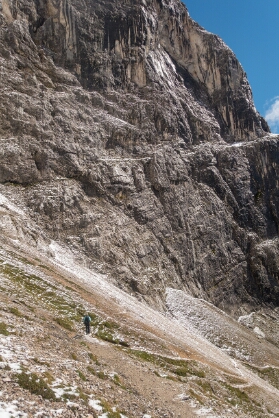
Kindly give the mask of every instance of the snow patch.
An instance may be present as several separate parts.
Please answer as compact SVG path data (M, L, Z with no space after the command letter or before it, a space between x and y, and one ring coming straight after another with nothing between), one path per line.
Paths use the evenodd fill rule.
M220 418L216 415L213 415L211 414L212 410L211 408L202 408L197 411L196 412L198 416L205 416L207 418Z
M101 405L100 406L100 401L98 400L90 399L88 402L89 406L90 406L97 411L100 411L100 413L103 409Z
M175 400L182 401L186 401L190 399L190 396L184 393L182 393L178 395L175 397Z
M61 379L57 379L51 386L52 389L55 394L56 397L59 398L64 397L62 396L66 394L69 395L79 396L78 392L77 391L77 386L66 386Z
M253 322L253 317L255 313L256 312L252 312L248 315L245 315L241 316L238 318L238 322L244 325L250 327Z
M101 413L103 412L103 408L101 405L101 404L100 400L90 399L88 402L89 406L90 406L98 412L103 414L102 415L98 415L99 418L108 418L108 416L109 416L107 412L105 413ZM127 418L126 416L120 413L120 417L123 418ZM117 410L114 406L112 409L113 412L116 412Z
M12 417L15 418L19 417L24 418L26 417L27 418L27 414L21 411L19 411L17 406L14 402L10 403L0 402L0 418L8 418Z
M51 416L55 415L55 416L64 414L65 410L65 409L60 408L62 409L54 410L49 411L54 415ZM46 411L42 409L43 410L38 411L34 416L35 417L46 416Z
M16 372L21 372L21 364L25 364L24 363L28 357L28 353L24 351L23 347L19 345L14 341L14 337L9 336L0 338L0 354L3 360L0 364L0 369L6 366L11 367L9 368Z
M256 335L260 338L265 338L265 334L260 328L256 326L253 330L255 334L258 334Z

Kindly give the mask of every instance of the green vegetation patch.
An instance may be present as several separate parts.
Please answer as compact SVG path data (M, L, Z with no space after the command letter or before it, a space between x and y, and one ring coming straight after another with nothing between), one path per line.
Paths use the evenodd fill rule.
M114 322L106 320L107 321L105 321L102 323L103 327L107 328L108 329L119 329L119 325Z
M204 379L201 379L195 382L201 387L201 388L204 393L210 394L210 396L213 396L213 392L214 392L212 387L210 383L209 381L208 383L208 381Z
M40 292L44 291L44 288L40 286L42 279L32 274L28 274L23 270L19 268L8 263L4 262L5 263L0 264L0 273L1 273L7 278L15 283L20 287L24 287L27 291L32 291L30 292L36 291Z
M76 400L77 396L78 398L78 393L73 393L72 390L73 390L72 387L67 386L63 384L58 384L60 385L55 385L55 388L59 388L63 389L63 393L61 397L63 401L72 400Z
M67 318L60 317L56 317L55 319L54 317L55 322L65 329L71 331L73 331L74 330L72 324L73 326L72 321L71 321Z
M90 366L87 366L87 368L88 372L92 374L92 375L96 375L96 372L94 368Z
M126 389L126 388L122 383L120 378L118 374L114 374L112 378L113 383L118 386L119 386L124 389Z
M234 406L238 405L249 404L251 403L251 401L248 395L242 390L236 387L230 385L226 383L223 383L224 387L227 389L229 396L229 398L227 398L227 402Z
M45 371L44 373L43 371L43 376L46 381L48 384L52 384L55 380L51 373L47 371Z
M107 418L120 418L124 415L121 414L123 413L118 410L111 410L106 412L107 416Z
M107 327L106 322L98 325L96 332L95 330L95 335L101 339L107 342L114 344L120 345L125 347L129 347L129 343L114 335L114 326L112 326L109 328Z
M240 403L246 402L250 402L249 396L242 390L238 388L228 385L226 385L227 387L237 399Z
M19 308L11 307L8 311L12 314L16 316L22 318L20 317L24 317L24 315L17 309Z
M153 364L173 373L174 374L180 377L186 377L190 375L194 375L201 378L205 378L205 372L199 369L197 362L191 360L175 359L151 353L145 351L135 350L129 350L130 354L140 359L153 363Z
M196 393L193 389L189 389L189 393L192 398L196 399L199 403L199 404L203 405L204 403L204 399L200 394Z
M114 336L115 331L119 329L120 327L117 323L108 320L104 320L94 313L88 313L91 318L91 325L93 329L94 334L99 338L105 341L113 344L117 344L121 345L125 347L129 347L129 344L125 341L118 337Z
M122 415L126 415L125 411L121 411L117 408L111 406L107 401L103 400L100 402L100 406L103 408L103 412L106 413L107 417L108 418L121 418Z
M227 400L226 398L227 403L233 406L238 408L240 416L240 409L244 416L251 416L254 418L261 418L266 416L265 412L262 408L262 405L249 397L249 392L248 394L243 390L237 387L232 386L229 384L222 382L221 381L221 385L226 389L227 393ZM225 396L224 399L225 401Z
M90 360L94 361L96 365L100 365L100 361L99 363L97 356L91 352L88 352L88 357L89 355Z
M42 303L62 315L67 315L71 320L80 322L81 316L84 311L83 307L80 305L77 306L75 302L67 300L59 293L60 289L38 276L34 274L30 274L18 267L2 261L0 265L0 273L15 284L17 289L23 289L28 293L32 294L33 299ZM13 312L16 316L16 311Z
M77 370L78 375L81 380L86 381L87 379L85 375L79 370Z
M101 339L105 341L109 342L113 344L117 344L119 343L119 339L114 336L113 334L105 330L101 330L99 329L96 333L95 335Z
M254 198L255 204L259 204L261 201L263 197L263 191L260 189L259 188L254 196Z
M103 380L105 380L109 377L102 371L97 371L96 374L96 376Z
M22 256L21 256L13 251L11 251L5 250L7 254L9 254L12 258L13 259L19 260L19 261L24 263L25 264L31 265L34 266L35 264L35 263Z
M10 334L8 330L7 331L7 326L4 322L0 322L0 334L7 336Z
M48 362L44 361L41 360L36 357L34 357L33 360L34 362L40 365L45 365L46 367L50 367L50 364Z
M83 388L78 387L77 389L78 391L78 395L79 399L83 400L86 403L88 403L89 395L85 393L82 389Z
M272 366L262 368L258 368L254 366L248 365L248 366L251 370L257 374L263 379L267 381L271 384L278 389L279 389L279 369L271 367Z
M22 300L20 301L21 303L22 304L28 308L31 312L35 312L35 308L32 306L28 305L25 301ZM29 319L26 315L25 317L28 319Z
M5 292L8 290L4 288L5 287L0 286L0 290L1 292Z
M128 342L122 340L117 337L115 337L112 333L104 331L99 331L101 330L97 331L95 335L101 339L105 341L113 344L120 345L124 347L128 347L130 346Z
M22 388L27 389L30 393L41 396L45 399L56 401L56 397L54 392L48 385L44 380L35 373L31 373L29 374L24 371L21 373L16 375L17 382Z

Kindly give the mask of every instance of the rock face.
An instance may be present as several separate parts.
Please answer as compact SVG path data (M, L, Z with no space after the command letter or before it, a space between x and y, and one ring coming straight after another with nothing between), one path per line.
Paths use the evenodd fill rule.
M211 301L225 310L233 312L241 305L249 307L262 303L279 305L278 186L279 162L279 137L270 134L267 124L254 107L251 90L244 72L232 51L216 36L204 30L189 17L186 7L177 0L16 0L2 0L0 12L0 74L1 80L0 103L0 131L1 139L0 170L1 194L21 207L29 217L30 224L22 225L16 217L3 216L1 222L3 231L13 239L29 240L34 245L55 240L70 248L80 261L90 267L106 273L120 286L159 306L164 306L164 293L167 286L181 289Z

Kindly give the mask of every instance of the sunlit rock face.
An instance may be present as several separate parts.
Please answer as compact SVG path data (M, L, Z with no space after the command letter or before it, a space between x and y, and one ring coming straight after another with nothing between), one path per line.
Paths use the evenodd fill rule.
M208 33L190 18L184 5L177 0L43 0L2 0L0 12L0 67L1 71L0 108L1 115L0 192L22 208L30 218L30 229L14 218L1 221L13 239L24 239L36 246L43 238L46 243L55 240L70 248L81 263L105 273L121 287L159 306L163 306L166 286L183 289L193 295L207 299L229 311L236 311L241 304L279 303L278 194L278 137L270 135L267 124L254 107L251 90L244 71L231 50L215 35Z

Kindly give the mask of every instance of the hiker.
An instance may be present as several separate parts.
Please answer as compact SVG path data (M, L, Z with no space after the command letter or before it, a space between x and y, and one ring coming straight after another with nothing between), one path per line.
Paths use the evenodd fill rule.
M91 318L88 313L84 316L83 321L84 325L85 323L86 330L86 334L90 334L90 326Z

